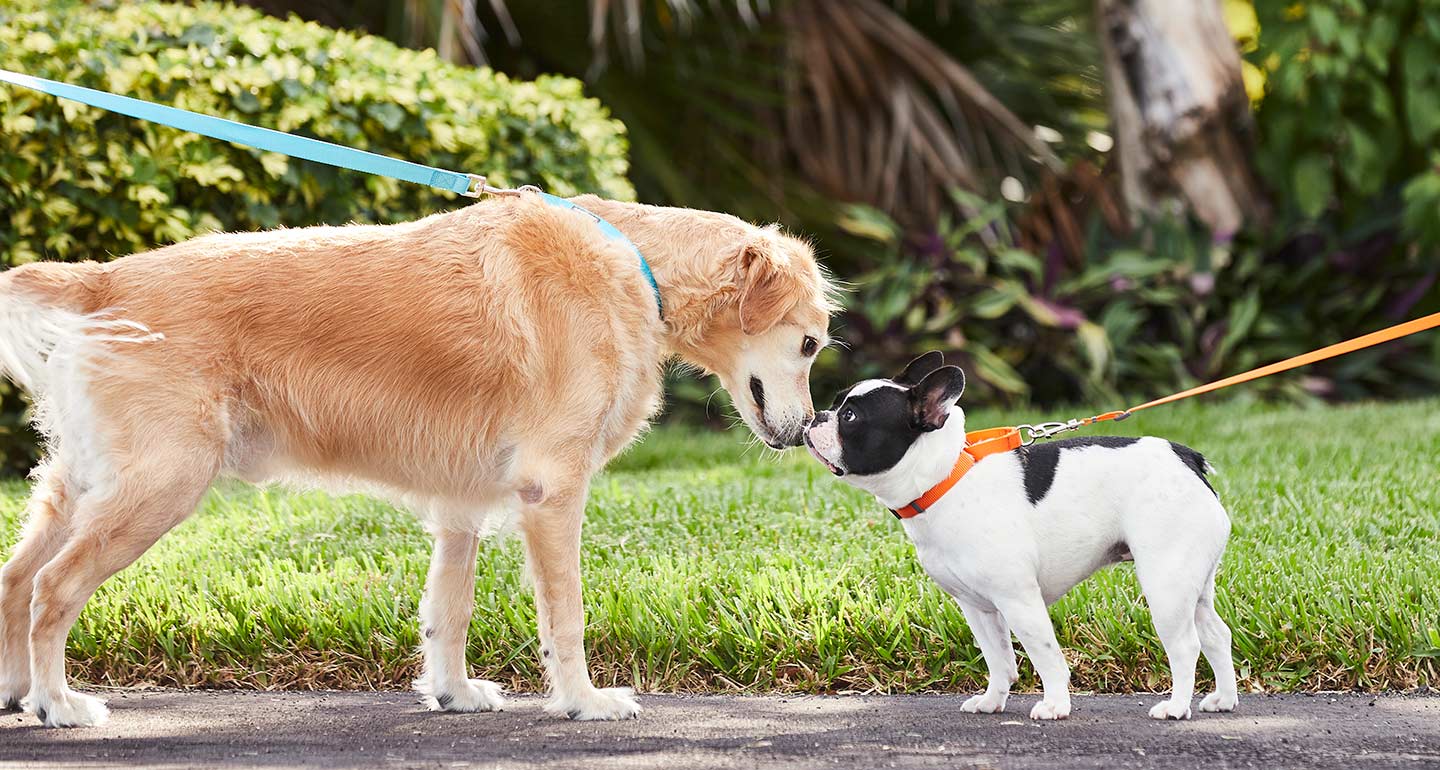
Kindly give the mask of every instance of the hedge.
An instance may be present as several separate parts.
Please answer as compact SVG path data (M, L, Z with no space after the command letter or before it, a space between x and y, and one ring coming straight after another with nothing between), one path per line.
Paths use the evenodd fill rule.
M572 78L548 77L525 83L488 70L457 67L439 60L433 52L404 50L382 39L324 28L312 23L268 17L252 9L209 3L184 5L156 2L88 5L71 1L7 0L0 8L0 68L92 87L448 168L483 173L500 186L535 182L560 195L588 192L630 199L624 128ZM102 260L179 241L210 231L241 231L326 223L403 221L468 201L448 193L244 148L0 84L0 261L5 267L37 260ZM13 392L0 393L0 471L23 469L33 458L33 441L20 422L21 403Z

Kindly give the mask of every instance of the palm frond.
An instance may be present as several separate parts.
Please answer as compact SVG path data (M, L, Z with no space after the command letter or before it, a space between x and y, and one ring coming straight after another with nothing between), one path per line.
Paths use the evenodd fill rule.
M775 51L788 64L779 83L784 102L766 123L783 125L782 149L800 177L820 194L838 200L871 204L910 222L931 221L952 202L952 188L977 190L1008 175L1028 180L1037 169L1061 167L1058 157L1027 125L993 96L970 70L919 32L899 13L878 0L791 0L772 12L763 4L734 0L732 21L755 38L763 23L775 25L784 44ZM591 0L591 47L603 62L608 27L623 30L627 67L643 54L642 35L644 19L633 0ZM696 0L669 0L663 8L678 9L672 18L694 19L707 12ZM773 136L760 139L755 153L776 157ZM950 12L950 3L942 3L934 10L943 17ZM711 10L712 22L725 22Z
M789 146L803 174L828 196L847 201L867 203L909 219L932 220L951 200L951 188L982 189L985 181L1011 176L1026 178L1038 167L1059 168L1060 159L965 67L919 33L894 11L876 0L800 0L789 4L781 14L793 67L787 83L786 122Z
M413 45L444 40L442 30L461 39L446 49L453 56L527 77L552 71L586 78L588 93L601 99L630 129L633 182L651 200L730 210L746 216L787 218L815 230L816 221L836 221L836 202L872 204L913 228L928 227L957 204L950 191L959 188L993 195L1006 177L1016 177L1029 189L1060 163L1055 149L1036 138L1032 125L1059 128L1066 152L1081 147L1086 128L1105 128L1097 55L1089 30L1090 0L681 0L405 0L401 38ZM297 0L245 0L273 6ZM383 1L356 0L356 8Z

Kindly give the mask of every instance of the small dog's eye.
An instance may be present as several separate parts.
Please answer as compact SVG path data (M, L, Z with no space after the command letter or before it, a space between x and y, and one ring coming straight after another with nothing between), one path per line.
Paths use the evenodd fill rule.
M841 419L848 422L855 420L857 415L853 409L846 407L840 414Z
M802 355L807 357L815 355L818 349L818 341L812 336L806 336L803 340L801 349Z

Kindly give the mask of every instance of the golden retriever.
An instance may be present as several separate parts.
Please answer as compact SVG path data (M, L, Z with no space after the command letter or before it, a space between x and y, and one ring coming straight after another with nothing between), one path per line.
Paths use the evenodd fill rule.
M35 398L36 423L47 439L47 459L36 472L26 531L0 575L0 708L22 705L50 726L89 726L106 718L104 701L69 690L63 664L67 632L94 591L190 514L216 476L334 485L371 491L414 510L436 539L420 616L425 671L416 685L436 710L484 711L503 707L498 685L468 678L465 653L479 540L511 522L522 537L536 596L540 652L552 694L546 709L578 719L626 719L639 711L630 689L593 687L585 658L579 547L588 480L637 436L661 405L663 368L673 357L718 375L748 427L773 448L798 445L812 409L807 377L815 354L828 342L829 285L806 242L721 214L578 197L575 201L624 231L651 264L663 298L664 317L631 249L600 234L594 219L526 195L502 197L406 224L309 228L208 236L103 264L32 264L0 274L0 368Z

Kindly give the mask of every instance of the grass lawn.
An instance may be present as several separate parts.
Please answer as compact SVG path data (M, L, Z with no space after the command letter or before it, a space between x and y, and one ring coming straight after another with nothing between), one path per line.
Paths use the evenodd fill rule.
M899 525L871 499L837 482L799 451L778 458L744 446L741 434L694 434L672 429L655 432L597 480L589 503L584 562L592 668L601 682L634 683L643 690L964 691L982 687L985 667L957 608L924 576ZM1388 688L1440 683L1440 401L1327 408L1181 405L1147 412L1103 432L1161 435L1199 448L1221 469L1215 483L1235 522L1219 578L1218 610L1232 627L1243 689ZM275 687L405 687L417 671L416 613L429 551L427 537L409 515L368 499L230 486L213 491L198 514L99 591L70 637L72 672L87 682ZM1128 564L1099 573L1051 609L1078 688L1108 691L1157 690L1169 686L1163 656ZM532 691L540 685L531 599L523 578L519 542L510 537L482 551L469 657L474 673ZM0 484L0 541L7 551L19 533L24 485ZM971 429L1042 416L984 413L971 416ZM1021 687L1036 684L1027 664Z

